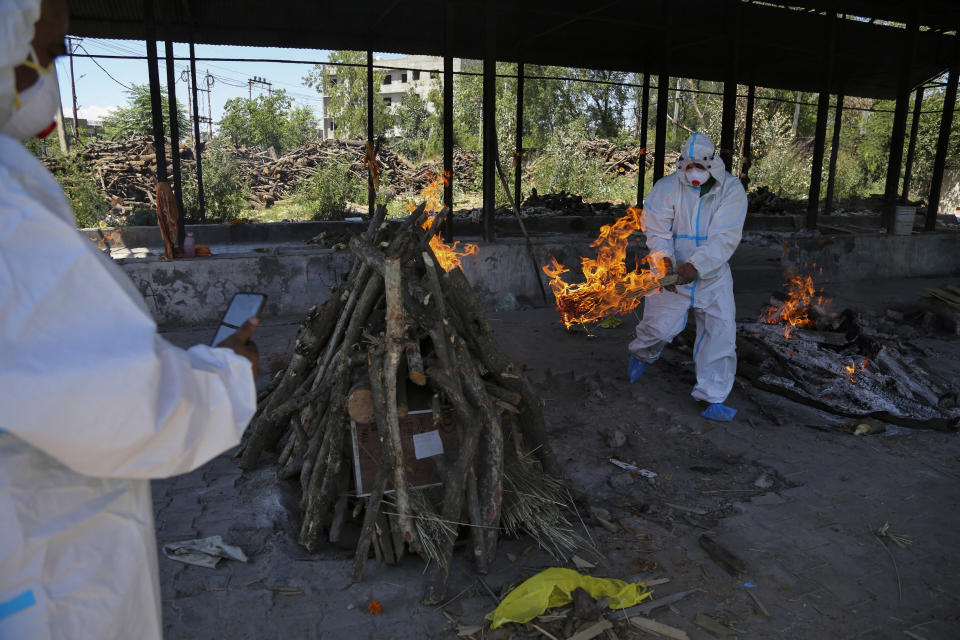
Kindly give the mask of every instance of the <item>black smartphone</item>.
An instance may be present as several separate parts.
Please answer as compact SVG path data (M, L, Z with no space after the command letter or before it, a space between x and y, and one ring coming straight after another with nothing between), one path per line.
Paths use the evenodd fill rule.
M223 316L210 346L216 346L233 333L247 320L253 317L259 317L267 298L266 294L247 292L238 292L234 296Z

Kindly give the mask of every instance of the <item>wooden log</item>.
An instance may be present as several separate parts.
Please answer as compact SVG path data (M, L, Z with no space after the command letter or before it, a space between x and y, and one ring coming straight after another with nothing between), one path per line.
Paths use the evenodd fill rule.
M522 394L508 390L498 385L488 382L484 385L487 393L495 398L515 407L519 406L522 401Z
M380 396L375 396L374 408L381 446L381 458L367 502L363 523L354 558L353 581L358 582L362 579L366 562L374 534L375 525L388 481L393 474L395 459L393 449L387 444L382 427L386 422L386 407ZM369 371L371 378L382 375L382 353L376 348L372 347L368 350L369 358Z
M493 375L499 385L522 396L520 426L527 447L535 451L546 472L557 477L563 477L562 470L555 457L547 437L542 408L542 400L532 384L513 362L500 348L484 311L461 270L455 268L442 277L444 293L453 301L453 306L459 311L460 319L465 327L462 334L470 344L470 351Z
M401 350L400 359L398 365L398 369L396 386L397 406L397 412L400 419L406 418L409 413L409 407L407 393L407 380L408 376L406 358L404 357L405 353L405 346Z
M386 323L385 354L382 378L378 380L371 378L371 384L374 394L378 392L377 387L381 385L385 396L386 408L385 441L390 441L390 446L394 449L395 461L393 480L399 516L399 524L405 540L415 551L419 552L420 546L411 515L403 452L400 435L397 402L397 377L399 364L404 346L404 318L402 298L400 258L392 256L385 259L384 279L386 298Z
M342 358L338 368L328 408L327 427L323 445L318 456L318 463L322 461L323 469L316 465L311 476L311 481L306 489L307 503L299 539L300 543L311 552L315 552L319 543L320 533L331 504L336 497L337 491L341 484L341 478L348 466L348 459L344 447L346 429L343 400L349 383L349 358Z
M405 352L407 362L408 376L411 382L419 386L425 386L427 381L424 371L422 356L420 348L420 343L418 339L408 341Z
M349 296L348 287L338 294L334 294L319 310L311 310L298 332L293 355L282 379L265 403L261 404L248 430L249 436L242 449L239 466L244 469L251 469L256 466L263 449L273 445L279 437L279 429L281 421L295 410L291 406L280 409L303 383L305 377L310 371L322 347L336 323L343 304L342 296Z
M370 424L374 422L374 416L373 397L369 377L365 374L361 379L354 384L347 394L347 410L350 418L357 423Z

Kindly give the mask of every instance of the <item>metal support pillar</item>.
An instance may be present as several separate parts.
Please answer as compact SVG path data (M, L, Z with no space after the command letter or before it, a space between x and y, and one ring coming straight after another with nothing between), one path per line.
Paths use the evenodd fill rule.
M192 25L191 26L191 40L189 44L191 84L193 111L194 151L196 166L196 176L198 193L199 221L205 223L205 201L202 168L202 145L200 135L200 123L196 68L196 61Z
M452 41L453 9L450 3L445 3L445 54L443 60L443 111L442 116L443 136L444 206L448 208L450 213L443 225L443 234L446 242L453 242L453 138L454 134L453 121L453 86L454 82L453 67L453 58L450 53Z
M168 97L172 168L175 197L179 214L178 221L177 244L182 246L185 238L185 214L183 206L181 169L179 143L179 128L178 109L176 97L176 84L173 45L173 41L168 38L165 42L165 55Z
M903 185L900 197L900 202L905 203L909 196L909 191L912 174L912 168L915 154L918 131L924 91L922 87L916 90L914 101L914 107L904 173Z
M954 36L954 54L949 71L948 80L944 95L944 104L941 119L939 135L937 143L924 229L926 231L933 231L936 227L936 218L938 211L944 170L953 120L954 110L957 97L958 77L960 70L960 32Z
M375 146L374 137L374 87L373 54L372 50L367 50L367 137L368 145ZM373 173L375 167L368 166L368 213L372 218L375 208L376 192L373 179ZM375 154L367 154L367 162L376 162Z
M910 95L910 72L914 55L918 30L919 8L920 2L914 4L912 15L904 32L905 46L901 58L901 65L891 139L884 202L884 213L883 220L889 234L894 234L894 215L898 197L903 157L903 150Z
M653 180L655 184L664 174L664 170L666 143L666 128L669 91L669 78L667 62L669 54L670 34L672 27L672 13L669 0L662 0L662 11L663 21L666 26L662 32L663 43L662 43L657 92L657 107L655 133L655 155L653 171Z
M642 208L645 188L645 171L647 139L647 133L649 109L649 92L650 86L648 73L644 73L643 78L641 98L642 104L641 114L639 127L640 141L640 150L637 162L638 166L637 206Z
M826 17L826 49L822 74L822 83L817 102L817 111L811 174L806 221L806 229L816 229L819 214L820 192L822 184L823 163L826 135L826 128L829 109L830 88L832 83L832 72L834 64L834 57L836 33L836 13L831 5Z
M165 143L161 94L156 46L153 6L153 0L144 0L144 21L149 82L153 133L157 168L156 172L157 182L167 181L167 169L165 151Z
M752 165L752 141L753 121L755 105L755 85L749 84L746 101L744 134L741 153L741 161L739 173L739 177L745 190L749 187L749 171Z
M719 150L727 171L732 173L733 167L733 160L736 116L738 61L740 48L736 43L739 43L740 19L740 8L742 4L739 0L726 0L726 29L729 42L735 43L731 49L726 56L727 71L724 83L723 92L721 126L721 136Z
M656 183L664 174L665 155L666 145L667 104L669 89L669 78L666 74L662 73L658 76L657 99L657 106L655 130L655 155L653 171L653 182Z
M523 164L523 144L524 122L524 65L521 61L517 66L517 96L516 119L516 147L513 164L514 170L514 201L519 208L521 201L521 187Z
M835 109L831 154L830 158L824 212L825 215L830 215L833 207L834 192L837 162L840 145L840 139L844 98L844 94L838 94Z
M495 124L496 84L496 0L486 0L486 36L483 65L483 96L482 119L483 155L482 171L483 199L482 234L485 241L490 242L495 241L494 219L496 207L495 199L496 189L496 128Z
M722 104L721 133L719 152L727 171L732 173L733 167L733 155L735 122L737 83L732 78L736 76L727 75L728 79L724 83Z

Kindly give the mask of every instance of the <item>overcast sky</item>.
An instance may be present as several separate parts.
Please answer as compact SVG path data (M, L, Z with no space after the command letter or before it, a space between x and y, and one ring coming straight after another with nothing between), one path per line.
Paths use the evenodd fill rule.
M274 89L284 89L297 104L311 107L319 120L322 114L321 97L315 90L305 86L301 80L312 67L307 64L252 63L197 60L197 72L200 88L204 87L203 77L207 71L214 77L210 99L214 123L221 118L224 103L231 98L248 96L248 79L257 76L270 81ZM97 59L74 57L73 61L79 118L97 119L126 102L125 88L134 83L149 84L146 60ZM328 60L329 51L301 49L207 45L195 45L196 56L212 58L285 59L320 62ZM146 56L145 41L83 38L79 44L77 54ZM64 115L69 118L72 113L70 68L69 57L62 57L57 65ZM180 74L189 70L189 61L175 61L176 90L178 101L186 100L188 74ZM158 49L161 84L166 84L166 70L163 43L159 42ZM189 57L188 44L174 43L174 57ZM200 93L201 115L206 115L206 94ZM381 54L386 59L398 56ZM259 89L254 84L254 96Z

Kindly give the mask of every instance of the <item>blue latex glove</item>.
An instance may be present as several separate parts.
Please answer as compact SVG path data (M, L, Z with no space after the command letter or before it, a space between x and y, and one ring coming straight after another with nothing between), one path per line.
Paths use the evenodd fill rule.
M628 375L631 384L639 380L650 364L639 360L636 356L631 355L628 366Z
M715 403L709 405L701 414L702 417L719 422L729 422L735 417L738 412L736 409L731 408L719 403Z

